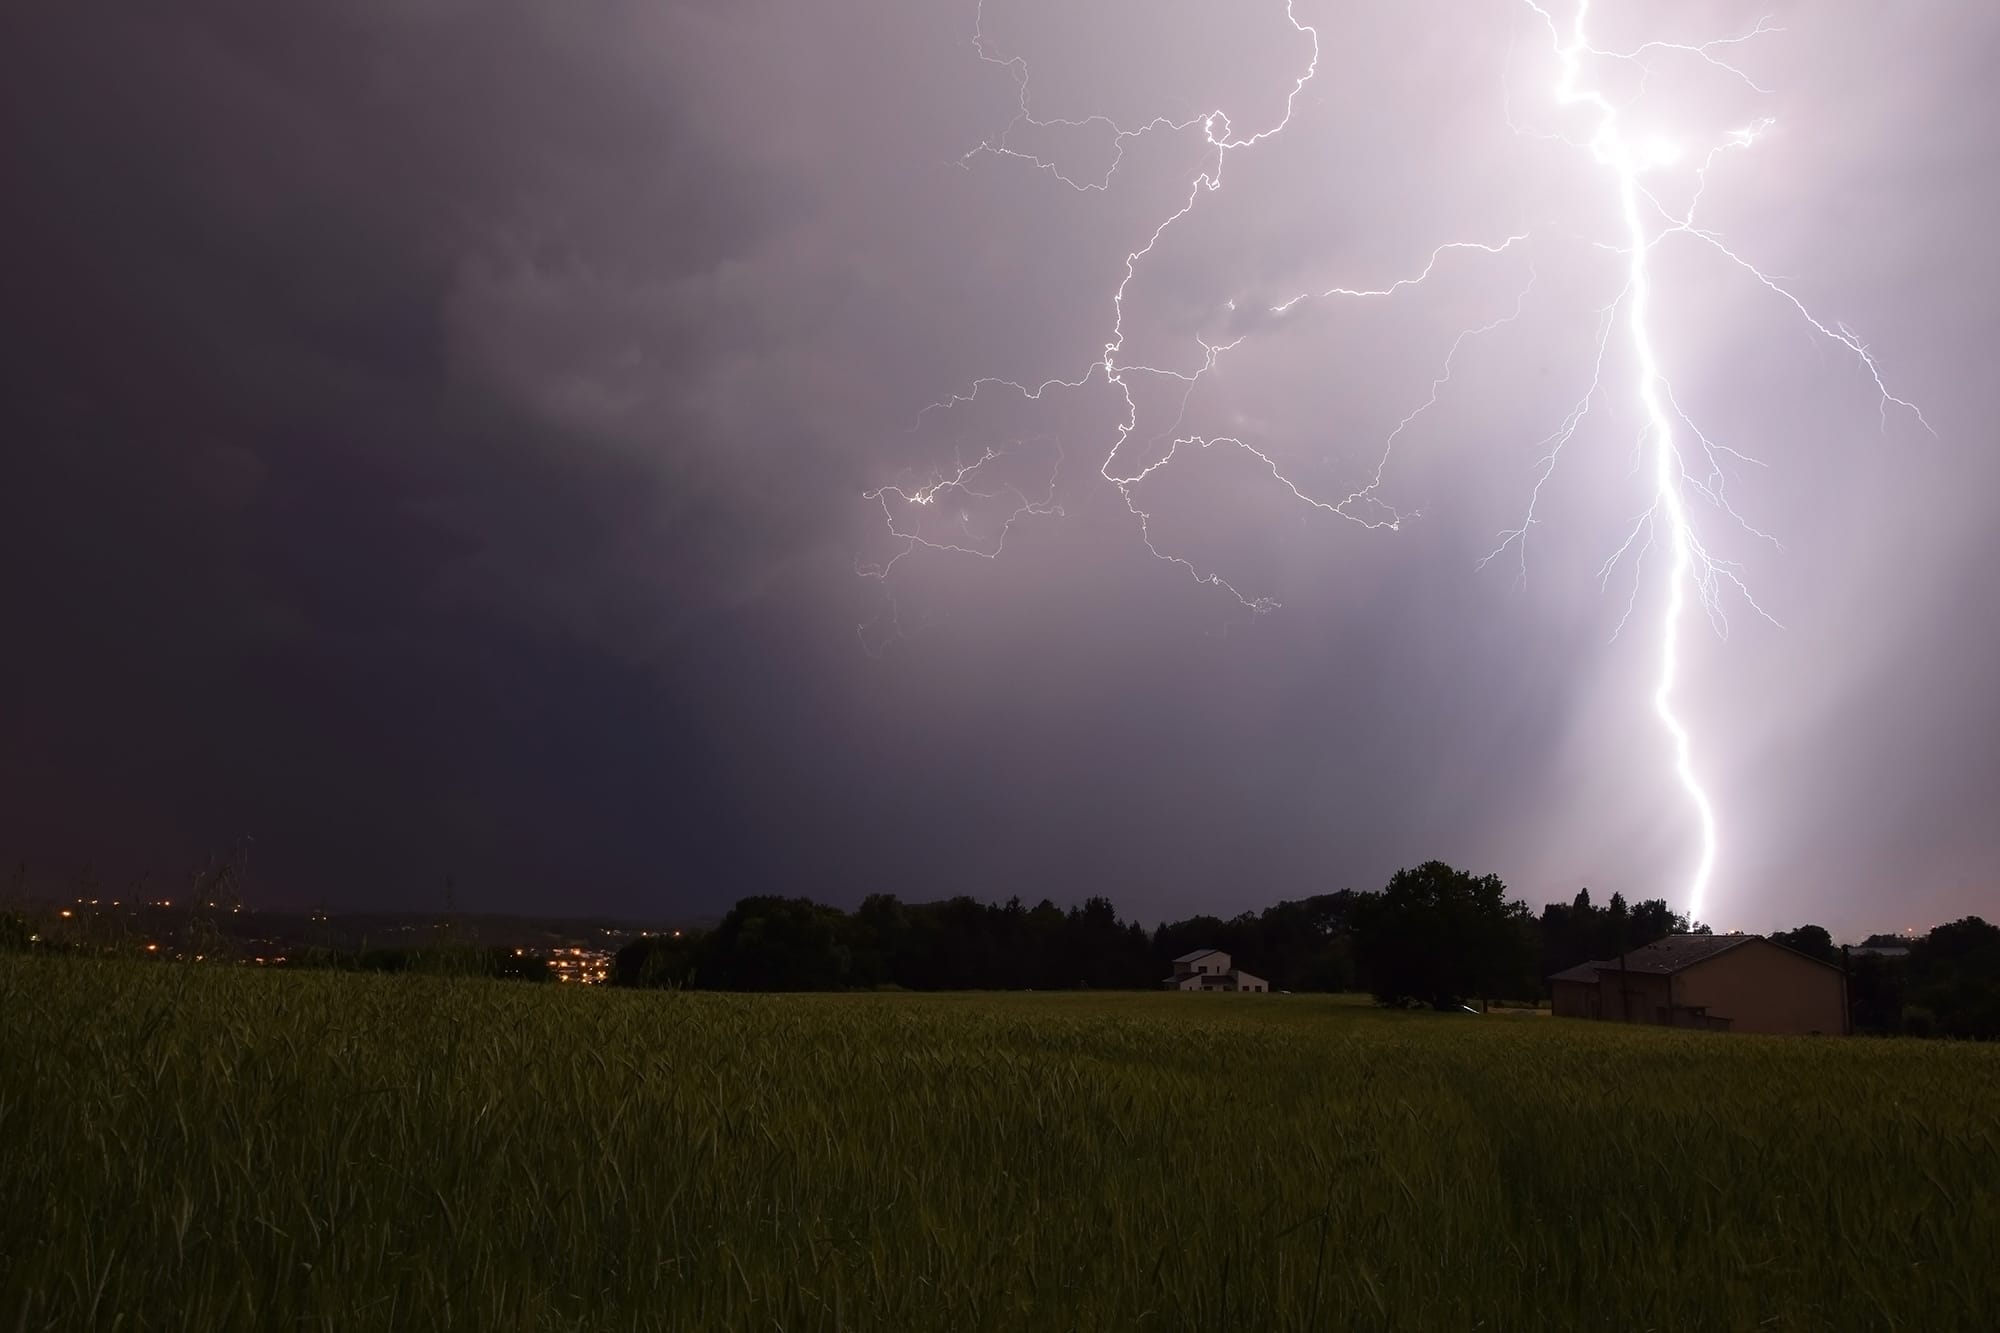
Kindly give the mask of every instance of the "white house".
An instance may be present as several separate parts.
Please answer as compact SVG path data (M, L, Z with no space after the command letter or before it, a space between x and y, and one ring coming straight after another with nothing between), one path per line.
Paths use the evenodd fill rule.
M1214 949L1200 949L1173 959L1174 975L1163 981L1163 988L1182 991L1268 992L1268 981L1231 966L1231 955Z

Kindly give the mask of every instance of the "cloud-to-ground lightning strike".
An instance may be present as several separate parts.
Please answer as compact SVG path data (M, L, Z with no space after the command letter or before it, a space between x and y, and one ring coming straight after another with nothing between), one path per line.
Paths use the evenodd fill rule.
M1558 75L1547 102L1559 115L1588 121L1586 137L1509 122L1516 133L1567 145L1601 169L1622 234L1586 243L1620 257L1623 283L1598 309L1588 385L1540 446L1525 515L1480 562L1481 568L1511 551L1525 577L1527 543L1547 482L1603 394L1606 353L1621 322L1631 357L1630 401L1643 420L1634 469L1648 478L1651 498L1599 572L1605 582L1629 554L1635 571L1620 633L1637 605L1647 553L1661 547L1665 556L1652 707L1670 742L1674 774L1696 816L1700 844L1682 897L1692 918L1704 914L1718 858L1717 813L1696 768L1694 741L1676 709L1683 624L1693 594L1718 633L1727 634L1724 596L1731 592L1768 620L1735 566L1705 544L1692 502L1700 501L1757 540L1777 542L1740 515L1725 491L1730 464L1757 461L1715 440L1684 411L1663 367L1651 318L1654 254L1669 239L1700 246L1786 304L1813 332L1851 353L1878 393L1882 426L1896 409L1930 430L1918 406L1892 392L1870 349L1844 324L1822 321L1799 297L1697 220L1711 169L1723 155L1752 148L1774 123L1765 117L1702 147L1687 208L1676 214L1647 183L1652 174L1696 157L1688 145L1667 137L1628 134L1624 104L1592 80L1594 73L1619 66L1638 70L1641 90L1661 62L1697 61L1759 95L1769 92L1737 64L1737 50L1780 29L1763 19L1746 32L1701 43L1650 41L1624 51L1595 46L1589 36L1592 0L1575 0L1566 22L1541 0L1495 0L1520 5L1545 29ZM1518 320L1534 289L1534 269L1507 313L1459 332L1425 398L1389 431L1366 482L1339 499L1316 498L1288 478L1272 455L1241 438L1179 434L1196 384L1252 335L1217 344L1199 336L1182 367L1127 361L1126 298L1148 259L1172 229L1222 186L1226 160L1285 131L1322 58L1319 32L1286 0L1284 18L1310 49L1274 123L1240 134L1222 109L1183 119L1156 117L1129 128L1105 117L1037 119L1026 59L997 54L985 32L983 0L976 12L973 46L980 60L1008 71L1018 91L1016 112L1000 134L964 154L963 164L985 155L1020 162L1076 191L1108 192L1132 142L1149 135L1194 135L1202 157L1181 201L1131 248L1109 293L1108 330L1101 357L1078 373L1033 384L992 376L922 410L918 420L1000 393L1035 401L1052 392L1080 389L1100 376L1121 397L1122 413L1097 472L1118 491L1148 551L1259 613L1278 605L1155 543L1142 487L1186 450L1222 446L1245 454L1295 500L1369 529L1399 529L1408 518L1380 495L1399 438L1440 400L1463 345ZM997 558L1018 520L1060 513L1057 445L1046 496L1034 498L1012 483L988 488L980 474L1007 451L994 447L917 486L886 485L867 492L897 545L890 559L858 571L880 579L917 548ZM1294 296L1267 308L1278 318L1311 300L1385 300L1426 285L1454 264L1491 258L1532 241L1529 232L1437 244L1406 276L1378 286L1338 286ZM1111 161L1100 175L1086 179L1014 142L1023 131L1094 130L1110 135ZM953 497L1007 501L1013 509L982 541L966 531L971 515L961 509L957 535L927 535L921 520ZM1181 383L1179 412L1165 429L1141 441L1136 381Z

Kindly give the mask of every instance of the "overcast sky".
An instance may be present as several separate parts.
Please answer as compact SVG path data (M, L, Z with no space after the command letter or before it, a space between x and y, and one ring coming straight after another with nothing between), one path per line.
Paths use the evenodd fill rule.
M1136 468L1178 435L1241 438L1306 493L1336 502L1372 478L1384 440L1430 393L1461 331L1517 315L1465 341L1382 472L1382 505L1409 516L1394 531L1312 509L1229 445L1187 449L1137 489L1161 551L1280 606L1250 611L1154 556L1117 489L1100 476L1123 405L1101 378L1035 399L984 391L970 404L921 414L981 378L1076 379L1102 354L1125 261L1214 162L1198 128L1129 140L1121 159L1105 122L998 137L1017 113L1007 66L980 59L971 0L193 0L171 6L15 6L0 20L0 854L46 879L175 880L209 851L254 836L254 896L432 908L454 875L461 906L664 916L716 911L747 892L1074 900L1093 892L1146 920L1373 887L1433 857L1498 874L1535 905L1586 886L1681 902L1696 832L1651 706L1662 555L1598 576L1648 500L1623 335L1613 336L1601 395L1542 492L1524 566L1498 535L1520 525L1543 445L1588 384L1621 239L1600 173L1557 132L1546 31L1518 0L1440 6L1298 0L1320 59L1282 134L1231 154L1211 192L1134 268L1125 355L1189 373L1240 339L1193 390L1138 376L1139 428L1120 456ZM1864 339L1933 437L1778 296L1684 236L1657 251L1660 353L1678 402L1739 464L1727 496L1770 545L1697 508L1776 625L1728 600L1728 638L1690 620L1679 699L1716 804L1721 856L1706 916L1720 927L1772 929L1810 919L1847 936L2000 909L2000 598L1991 350L2000 340L1991 218L2000 178L1990 130L2000 11L1961 3L1599 4L1606 47L1747 31L1763 12L1787 30L1731 51L1768 97L1689 57L1661 56L1631 115L1705 141L1769 115L1764 137L1709 177L1701 217L1830 325ZM1131 123L1217 111L1242 137L1277 124L1311 45L1280 3L987 0L984 52L1031 69L1039 118ZM974 483L1050 503L1007 530L999 559L902 547L864 496L1000 453ZM891 506L933 539L991 553L1015 504L947 491L936 506ZM1528 237L1497 255L1449 251L1423 285L1389 299L1313 301L1267 313L1299 292L1381 287L1420 271L1440 243ZM1667 170L1662 198L1685 201L1689 177Z

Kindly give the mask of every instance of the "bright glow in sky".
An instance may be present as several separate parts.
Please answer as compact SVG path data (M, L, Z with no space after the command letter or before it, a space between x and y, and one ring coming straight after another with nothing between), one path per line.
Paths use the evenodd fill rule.
M1695 93L1655 105L1689 75L1721 75L1734 93L1770 94L1741 64L1755 43L1778 40L1783 30L1765 19L1746 30L1696 41L1647 38L1626 49L1599 44L1589 0L1577 0L1562 18L1535 0L1517 0L1545 30L1545 56L1556 74L1544 91L1555 115L1508 107L1510 129L1586 155L1599 169L1616 228L1595 228L1588 205L1554 221L1547 239L1492 224L1493 240L1454 238L1439 241L1420 270L1382 286L1334 286L1320 300L1382 300L1428 286L1445 256L1497 256L1522 245L1541 263L1567 263L1589 274L1595 251L1618 256L1620 280L1598 307L1590 387L1545 442L1522 520L1479 565L1517 548L1526 577L1526 550L1544 488L1601 393L1623 394L1637 414L1634 470L1651 478L1646 503L1600 571L1603 579L1628 562L1633 583L1620 633L1642 600L1648 556L1657 566L1646 625L1657 643L1650 680L1632 682L1633 699L1648 699L1666 737L1667 762L1693 817L1686 873L1672 902L1705 921L1720 850L1718 817L1679 698L1689 686L1682 649L1689 606L1699 604L1724 636L1730 597L1777 625L1754 596L1738 562L1713 553L1705 526L1715 520L1774 545L1777 539L1746 521L1726 496L1729 479L1756 459L1714 441L1684 409L1669 377L1654 319L1656 251L1670 240L1706 248L1708 262L1764 288L1793 307L1804 328L1849 353L1850 371L1873 381L1885 432L1892 407L1929 429L1916 405L1891 391L1867 346L1844 326L1826 324L1782 281L1745 257L1696 215L1719 157L1752 149L1776 121L1767 115L1744 127L1717 131L1697 159L1673 113ZM1463 344L1514 325L1532 294L1539 269L1532 267L1510 311L1459 332L1426 398L1389 430L1371 475L1340 499L1303 490L1268 447L1244 435L1182 433L1196 389L1257 336L1244 331L1219 341L1198 330L1165 358L1139 357L1130 345L1126 308L1166 238L1224 185L1234 158L1285 132L1321 67L1321 33L1286 0L1284 19L1309 47L1272 121L1262 125L1218 107L1192 116L1157 115L1124 125L1110 115L1044 116L1034 104L1035 74L1025 58L1002 53L988 34L982 5L973 45L981 61L1008 71L1019 93L1017 113L1001 133L965 155L1026 166L1078 193L1109 191L1133 144L1165 135L1196 139L1204 149L1185 188L1107 279L1106 339L1098 361L1037 383L989 376L923 411L925 415L975 407L984 395L1033 401L1103 383L1122 401L1122 416L1102 450L1097 475L1115 487L1149 553L1261 615L1279 604L1155 538L1154 514L1142 501L1148 482L1186 451L1225 448L1251 459L1252 470L1307 507L1369 528L1400 531L1414 515L1389 504L1381 494L1400 439L1417 419L1437 405ZM888 484L867 491L895 545L889 557L858 569L886 582L902 560L918 551L996 559L1019 520L1062 515L1060 450L1043 491L989 476L1011 450L993 442L919 484ZM1073 172L1059 155L1021 145L1032 136L1078 131L1108 135L1113 148L1100 175ZM1613 386L1603 382L1607 341L1615 322L1626 329L1630 367ZM1140 401L1160 385L1176 408L1164 430L1149 430ZM1664 203L1655 176L1685 175L1686 206L1678 212ZM1289 317L1312 296L1302 292L1267 307L1272 317ZM999 506L982 534L967 501ZM1517 57L1511 47L1494 58L1510 73ZM942 526L923 521L938 509L947 516Z

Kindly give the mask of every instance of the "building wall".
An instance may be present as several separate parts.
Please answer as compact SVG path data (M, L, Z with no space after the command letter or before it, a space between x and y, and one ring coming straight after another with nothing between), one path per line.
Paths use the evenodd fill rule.
M1551 983L1553 1015L1559 1017L1592 1018L1600 1017L1596 1003L1600 993L1600 983L1562 980Z
M1711 1016L1729 1019L1730 1031L1802 1035L1812 1033L1839 1035L1846 1031L1847 1002L1843 973L1763 940L1754 940L1687 968L1674 978L1674 1001L1680 1005L1705 1006Z
M1654 1024L1663 1024L1670 1021L1660 1013L1671 1006L1669 979L1664 973L1622 972L1615 967L1600 969L1599 1000L1599 1017L1607 1020Z

